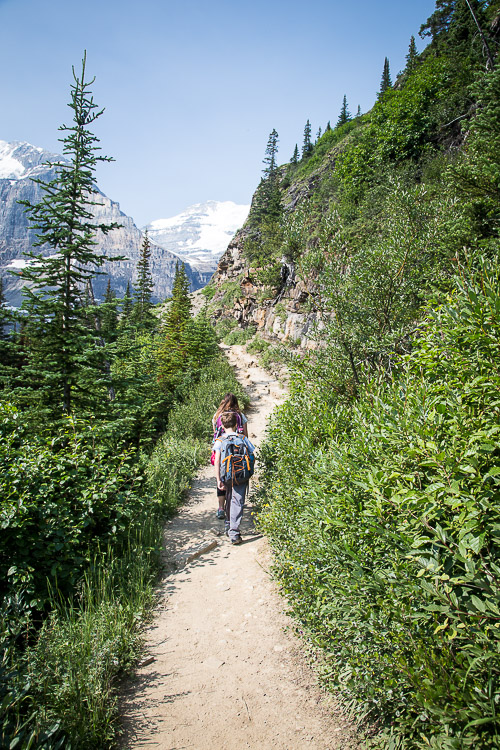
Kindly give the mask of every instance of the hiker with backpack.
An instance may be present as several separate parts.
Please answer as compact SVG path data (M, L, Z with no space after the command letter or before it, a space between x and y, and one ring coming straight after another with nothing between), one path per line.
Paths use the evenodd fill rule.
M212 419L212 423L214 434L213 440L215 441L224 431L222 424L221 417L222 413L227 412L232 412L236 413L237 423L236 432L248 436L247 419L240 409L237 397L232 393L226 393L222 399L219 406ZM225 519L225 489L222 490L217 487L217 493L218 507L216 515L219 520ZM212 454L212 464L214 464L215 452L213 449Z
M218 491L224 491L225 497L225 524L226 532L232 544L236 545L241 543L240 525L243 513L243 509L249 481L254 469L254 446L246 436L236 432L238 422L236 412L223 412L220 417L224 431L215 441L214 445L215 455L214 464Z

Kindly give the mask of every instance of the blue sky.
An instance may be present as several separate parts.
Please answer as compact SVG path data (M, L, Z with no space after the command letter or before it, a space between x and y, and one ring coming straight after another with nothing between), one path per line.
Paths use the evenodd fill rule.
M0 0L0 139L25 141L58 152L58 126L71 118L68 101L72 64L78 69L85 48L88 73L97 77L93 89L96 103L106 111L93 127L105 154L115 157L116 162L100 166L96 177L100 188L141 226L153 220L174 215L190 205L208 200L230 200L248 204L260 177L267 139L273 127L279 132L279 162L288 162L296 142L301 146L306 119L311 121L313 135L330 120L335 125L345 93L353 115L360 104L363 113L372 106L379 87L385 55L389 58L393 77L404 67L410 36L415 35L419 51L425 44L418 36L420 26L434 10L434 0L358 0L354 2L334 0L257 0L241 2L237 0L140 0Z

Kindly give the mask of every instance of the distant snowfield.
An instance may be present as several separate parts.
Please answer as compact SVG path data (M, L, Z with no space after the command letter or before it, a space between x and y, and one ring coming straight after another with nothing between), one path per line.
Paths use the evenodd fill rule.
M231 201L206 201L208 202L193 205L174 217L155 220L146 227L152 241L185 259L191 264L207 264L214 265L223 253L237 230L242 227L248 215L250 206L237 204Z
M0 179L19 179L26 171L22 163L12 156L15 151L14 143L13 144L0 140Z

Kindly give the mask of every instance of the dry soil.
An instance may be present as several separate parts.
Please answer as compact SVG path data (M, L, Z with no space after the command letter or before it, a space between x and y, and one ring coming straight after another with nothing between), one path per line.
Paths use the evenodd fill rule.
M160 583L154 620L148 629L145 656L133 680L125 687L121 702L124 732L120 746L123 750L159 749L164 750L237 750L244 748L268 750L336 750L359 747L354 730L335 706L333 699L319 690L312 671L307 666L299 643L283 610L285 604L269 575L270 553L265 539L253 526L251 500L245 509L242 527L243 544L233 547L223 533L223 522L215 518L217 504L212 466L200 470L185 504L165 528L165 574ZM282 387L254 361L242 346L228 347L227 354L252 401L247 413L250 439L259 446L272 408L286 396Z

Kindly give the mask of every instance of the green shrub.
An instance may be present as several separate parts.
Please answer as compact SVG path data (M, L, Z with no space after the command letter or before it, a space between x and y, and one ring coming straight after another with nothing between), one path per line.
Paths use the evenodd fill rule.
M238 324L236 319L232 317L228 318L225 317L219 320L216 325L216 334L219 340L223 340Z
M309 389L307 368L295 376L290 401L277 411L263 455L267 477L260 523L269 534L276 554L276 571L294 612L311 641L321 651L323 680L341 694L357 716L382 719L387 729L378 740L385 747L457 749L499 747L500 607L500 522L498 450L500 408L498 362L500 339L499 270L485 265L474 279L458 279L454 294L430 311L412 354L405 358L401 373L390 382L377 381L365 387L359 400L350 406L316 382Z
M224 339L224 343L228 345L242 345L248 342L252 338L253 338L257 329L253 326L249 326L245 328L236 328L231 331Z
M206 299L208 301L212 300L215 295L217 291L217 289L215 285L211 284L207 284L207 286L203 287L201 291L201 292Z
M270 342L263 339L256 335L252 341L248 343L247 348L247 353L252 353L259 354L267 350L270 346Z
M52 439L35 438L26 431L22 413L7 405L0 405L0 466L2 503L0 509L0 578L4 603L11 602L16 610L44 610L50 597L49 586L56 587L64 595L71 594L91 558L96 544L118 548L123 545L141 513L143 501L141 495L142 479L134 451L122 449L111 450L99 443L99 430L83 423L67 422L67 429Z

